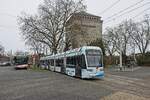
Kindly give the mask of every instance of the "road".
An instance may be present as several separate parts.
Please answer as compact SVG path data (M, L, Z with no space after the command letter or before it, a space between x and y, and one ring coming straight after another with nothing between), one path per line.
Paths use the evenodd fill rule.
M13 67L0 67L0 100L102 100L113 100L110 98L112 98L119 94L121 95L125 95L127 97L132 97L139 98L139 100L148 100L150 97L150 80L147 79L149 75L150 74L145 75L146 79L139 78L135 77L129 77L133 75L131 75L127 76L126 74L120 75L122 73L117 73L107 72L105 78L102 80L83 80L58 73L53 72L49 71L45 71L25 70L14 70ZM120 100L122 99L117 99Z

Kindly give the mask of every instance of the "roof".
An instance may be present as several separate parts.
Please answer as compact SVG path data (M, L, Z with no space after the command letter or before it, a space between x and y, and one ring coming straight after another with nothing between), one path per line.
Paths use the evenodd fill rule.
M96 17L100 17L100 18L102 17L92 14L88 13L84 11L80 11L82 12L75 13L74 15L80 15L89 16Z

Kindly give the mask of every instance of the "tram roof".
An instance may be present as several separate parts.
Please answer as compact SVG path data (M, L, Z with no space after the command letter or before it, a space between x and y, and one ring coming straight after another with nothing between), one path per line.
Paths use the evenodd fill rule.
M48 56L40 58L42 59L40 60L52 59L56 58L56 60L59 56L59 58L68 57L80 55L84 54L85 50L90 49L100 50L101 52L101 48L94 46L85 46L78 48L64 52L63 53L59 53L55 55Z

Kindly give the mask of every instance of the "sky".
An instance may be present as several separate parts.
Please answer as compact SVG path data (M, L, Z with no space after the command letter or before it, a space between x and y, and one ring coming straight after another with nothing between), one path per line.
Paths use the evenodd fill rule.
M18 51L27 51L28 49L27 45L26 47L23 40L20 34L20 32L18 28L17 19L21 14L21 12L25 12L29 14L33 14L37 13L37 11L38 5L42 3L44 1L42 0L0 0L0 44L2 44L5 48L6 51L11 51L9 50ZM132 18L133 19L137 21L143 20L142 19L145 14L149 14L150 16L150 0L85 0L85 4L87 5L87 12L93 14L97 15L102 17L103 23L103 32L106 27L112 27L120 23L121 21ZM136 5L122 13L124 15L119 15L118 12L119 12L130 6L136 4L134 3L141 2ZM111 16L115 14L118 15L113 17L112 18ZM134 11L129 11L132 10ZM109 19L110 16L111 18Z

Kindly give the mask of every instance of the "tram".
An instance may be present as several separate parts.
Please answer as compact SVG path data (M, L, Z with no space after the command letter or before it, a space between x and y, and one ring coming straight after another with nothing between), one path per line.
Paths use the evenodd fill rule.
M78 77L85 79L86 78L102 78L104 77L103 62L103 54L101 48L93 46L84 46L79 48L67 51L59 54L48 56L42 57L40 60L40 62L41 66L49 70L53 71L58 72L69 75L69 76Z

